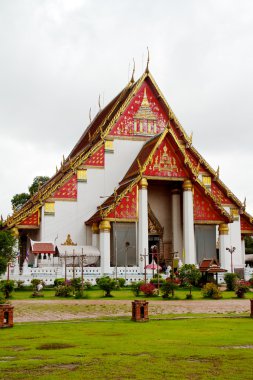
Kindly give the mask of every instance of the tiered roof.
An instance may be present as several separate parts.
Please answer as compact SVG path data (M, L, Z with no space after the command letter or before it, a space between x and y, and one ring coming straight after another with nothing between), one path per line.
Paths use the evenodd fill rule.
M17 211L5 221L4 226L10 228L18 225L22 225L23 221L35 214L41 207L49 199L72 178L77 169L103 147L106 139L115 137L115 133L112 133L113 128L128 108L138 92L145 86L141 106L143 108L149 108L146 91L152 91L156 103L158 102L168 121L167 126L163 131L154 137L148 136L141 138L148 139L127 172L115 194L100 206L98 211L87 223L97 219L106 218L117 206L137 184L143 175L148 177L148 166L162 143L171 144L175 154L173 158L177 164L177 159L184 164L184 173L181 169L181 177L188 175L193 181L198 190L202 194L211 202L212 206L221 216L221 221L231 222L232 218L224 209L224 205L233 205L239 209L244 225L244 233L253 233L253 218L245 212L243 205L239 200L225 185L219 178L218 172L214 171L192 145L191 137L188 136L174 114L161 92L149 71L147 70L135 83L132 79L127 85L105 108L99 112L80 138L68 157L63 163L59 171L45 184L31 198L21 209ZM199 173L209 173L212 179L212 189L207 189L199 178ZM154 110L149 109L150 120L153 121ZM169 149L169 144L163 149Z

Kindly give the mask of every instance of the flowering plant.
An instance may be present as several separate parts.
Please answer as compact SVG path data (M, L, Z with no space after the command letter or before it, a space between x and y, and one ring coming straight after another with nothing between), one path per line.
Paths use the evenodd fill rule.
M150 296L154 294L155 286L153 284L149 283L147 284L142 284L140 287L140 291L144 293L146 296Z

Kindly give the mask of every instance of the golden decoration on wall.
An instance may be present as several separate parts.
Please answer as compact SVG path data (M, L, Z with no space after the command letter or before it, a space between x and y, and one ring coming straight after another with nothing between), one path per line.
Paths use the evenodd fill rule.
M55 202L46 202L44 206L44 215L54 215L55 213Z
M60 245L76 246L77 244L72 241L70 234L67 234L67 237L65 242Z
M77 178L78 182L87 182L87 170L85 169L78 169L77 172Z

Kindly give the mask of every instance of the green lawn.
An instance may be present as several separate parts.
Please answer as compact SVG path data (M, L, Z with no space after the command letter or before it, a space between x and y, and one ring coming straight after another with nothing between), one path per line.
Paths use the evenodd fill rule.
M118 300L133 300L136 298L130 288L124 288L116 291L112 291L113 299ZM16 300L30 299L30 297L33 291L31 290L25 290L23 291L15 291L13 294L11 299ZM104 298L104 291L97 289L92 289L85 292L85 296L89 299L99 299ZM52 289L48 290L47 289L43 291L44 297L40 298L36 298L36 300L43 299L49 300L62 299L59 297L55 297L55 290ZM179 288L175 291L175 295L174 299L180 299L182 300L186 298L186 294L190 292L188 290ZM232 298L236 299L237 297L233 291L223 291L222 293L223 299L232 299ZM192 291L193 299L196 300L203 299L202 292L198 289L193 289ZM246 300L247 299L253 298L253 292L248 292L245 296ZM163 297L149 297L150 300L163 300ZM145 297L142 293L141 298Z
M33 323L15 324L14 328L0 330L0 379L36 379L40 380L69 379L94 379L122 380L126 379L147 380L181 379L198 380L214 379L241 380L252 380L253 348L253 319L248 317L240 318L201 318L158 321L153 319L147 323L130 322L129 318L103 321L86 320L73 322L47 323Z

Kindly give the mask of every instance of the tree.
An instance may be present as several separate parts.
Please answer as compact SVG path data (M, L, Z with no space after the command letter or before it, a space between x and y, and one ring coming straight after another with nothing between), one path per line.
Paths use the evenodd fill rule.
M253 254L253 238L250 236L245 236L245 253L248 254Z
M35 194L39 189L39 187L40 187L46 183L49 179L49 177L45 176L38 176L34 178L32 185L28 187L30 195L31 196Z
M193 285L197 285L199 280L201 276L201 273L197 267L193 264L184 264L179 270L179 277L182 283L182 285L190 284Z
M111 292L112 290L116 289L117 285L117 281L116 280L109 277L110 276L105 276L96 280L97 284L98 284L99 288L105 291L105 297L112 297Z
M13 210L16 211L22 208L25 203L39 190L39 186L40 187L46 183L49 179L49 177L45 176L39 176L35 177L32 184L28 187L29 193L22 193L14 195L12 199L11 200Z
M0 231L0 275L4 273L5 273L8 263L14 260L16 256L15 247L17 239L14 235L13 231L9 230L7 231L4 230Z
M236 287L238 280L239 279L237 274L235 273L226 273L224 276L224 280L226 284L227 290L228 291L233 291L237 288Z
M30 198L30 194L26 193L22 193L14 195L12 199L11 198L12 207L13 211L18 211Z

